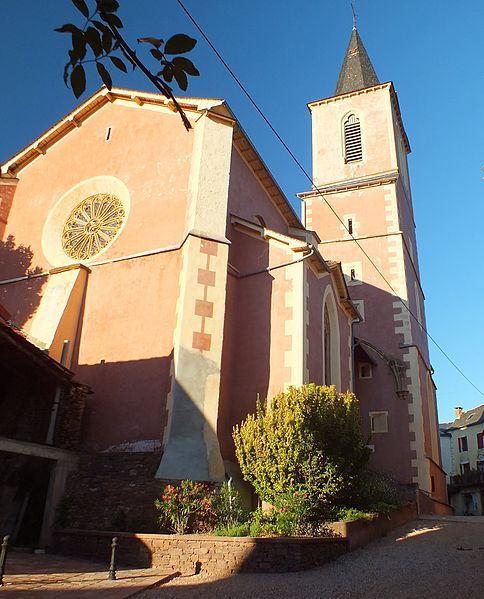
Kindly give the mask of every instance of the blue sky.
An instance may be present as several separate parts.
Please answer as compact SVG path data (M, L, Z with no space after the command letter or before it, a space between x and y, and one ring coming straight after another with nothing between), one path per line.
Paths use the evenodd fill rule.
M484 357L481 346L484 329L480 303L484 297L483 172L484 44L483 40L484 4L481 0L470 0L458 4L449 0L390 2L386 0L357 0L358 28L380 80L395 82L412 153L409 158L423 288L426 294L427 329L476 385L484 391ZM311 168L310 120L306 102L332 95L351 30L352 21L349 0L332 0L284 2L274 0L234 2L185 0L186 5L309 173ZM62 72L67 50L67 37L52 31L56 27L79 18L68 0L2 0L2 35L0 39L0 64L3 92L0 96L0 163L22 148L78 104L71 91L63 86ZM309 188L306 180L200 37L174 0L120 0L126 36L130 41L140 36L166 37L182 31L200 40L192 56L202 75L189 83L188 95L225 97L297 211L300 205L294 194ZM453 419L453 406L461 405L466 409L484 403L484 397L471 387L431 343L430 347L437 385L440 421ZM116 73L114 82L117 86L153 90L139 73ZM101 85L92 71L83 100Z

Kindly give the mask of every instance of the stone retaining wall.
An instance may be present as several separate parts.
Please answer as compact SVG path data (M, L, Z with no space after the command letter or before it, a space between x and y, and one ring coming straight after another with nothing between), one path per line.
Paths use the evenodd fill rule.
M61 527L85 530L87 529L150 532L157 530L157 511L154 505L154 500L159 497L166 482L154 478L161 458L161 453L147 452L132 453L120 452L114 453L82 454L78 470L69 477L62 508Z
M380 516L373 520L362 520L344 521L329 523L328 528L335 534L348 540L348 548L350 551L362 546L387 534L392 530L418 517L417 506L414 502L397 510L386 516Z
M382 516L370 521L333 522L328 525L335 537L261 537L257 538L243 537L238 538L203 535L171 535L79 530L60 530L55 533L53 551L109 562L111 538L118 536L118 562L123 565L142 567L161 567L166 570L186 574L200 573L207 575L218 573L232 574L239 572L285 572L305 570L316 567L335 559L348 551L364 545L386 534L392 530L418 517L415 504L410 504L388 516Z
M141 567L161 567L165 570L187 574L199 573L207 575L215 573L233 574L239 572L287 572L304 570L318 566L335 559L347 551L347 543L345 539L337 538L301 538L267 537L257 538L243 537L239 538L202 535L159 535L69 530L56 532L54 550L62 553L100 560L109 563L111 538L116 535L118 539L118 558L120 564Z

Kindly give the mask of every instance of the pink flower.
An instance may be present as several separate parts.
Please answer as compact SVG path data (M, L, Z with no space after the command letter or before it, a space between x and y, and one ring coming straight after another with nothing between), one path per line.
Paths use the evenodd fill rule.
M280 513L284 513L286 511L285 508L280 508Z

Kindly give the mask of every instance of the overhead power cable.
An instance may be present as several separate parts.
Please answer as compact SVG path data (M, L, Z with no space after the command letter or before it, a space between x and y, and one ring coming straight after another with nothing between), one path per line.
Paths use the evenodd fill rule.
M277 131L234 72L230 67L181 0L177 0L179 5L192 23L212 50L257 112L273 133L278 140L309 182L312 188L325 203L350 236L392 292L435 346L462 377L480 394L484 397L484 392L475 385L472 381L462 370L429 332L398 294L374 261L354 236L348 229L346 224L341 218L319 188L313 181L310 175Z

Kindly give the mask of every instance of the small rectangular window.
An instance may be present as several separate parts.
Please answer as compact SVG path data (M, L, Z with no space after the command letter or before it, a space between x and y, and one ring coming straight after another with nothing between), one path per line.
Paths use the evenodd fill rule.
M435 491L435 480L434 476L431 476L431 492L434 493Z
M468 451L468 444L467 437L465 436L461 437L459 437L458 440L459 451L460 453Z
M368 379L372 378L372 368L371 364L367 363L360 363L359 366L359 378L362 379Z
M354 234L353 233L353 221L350 217L350 219L348 219L348 226L347 228L350 235Z
M483 449L484 447L484 432L482 432L477 434L477 443L478 449Z
M388 432L388 412L370 412L369 415L370 415L371 433L384 433Z
M105 141L108 142L110 140L112 131L112 127L110 126L106 128Z
M468 462L464 462L466 463L461 463L460 466L461 474L465 474L470 472L470 463Z

